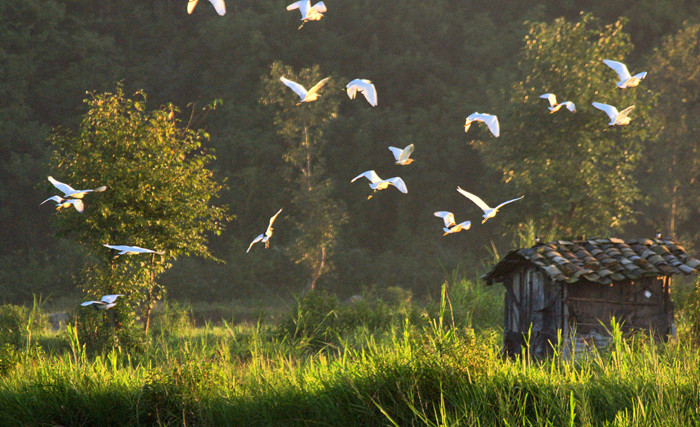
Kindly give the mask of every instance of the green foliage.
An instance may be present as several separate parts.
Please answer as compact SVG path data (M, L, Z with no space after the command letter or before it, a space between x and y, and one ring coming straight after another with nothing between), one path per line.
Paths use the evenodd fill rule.
M464 276L460 277L457 270L452 273L447 283L452 312L455 320L464 325L477 330L494 329L502 327L504 309L503 305L504 301L503 290L499 287L486 285L477 281L467 280Z
M323 95L339 91L339 88L332 79L317 92L322 95L319 100L296 106L299 97L279 81L281 76L299 83L309 89L324 78L318 66L303 69L298 73L279 62L272 63L269 77L264 80L265 92L261 100L262 105L273 105L277 107L274 118L274 123L278 133L285 141L287 149L282 157L291 169L286 171L292 200L295 210L294 216L296 221L294 242L288 246L288 252L294 261L303 265L310 273L307 289L314 290L318 279L325 273L332 269L332 253L339 235L340 228L346 220L343 204L333 198L333 180L328 178L324 170L325 159L323 154L326 143L325 131L329 122L338 116L339 103L336 97Z
M0 377L4 376L7 374L20 363L20 355L18 351L16 346L9 342L7 342L3 339L0 343Z
M316 423L338 425L651 425L693 425L697 419L700 352L691 342L676 340L661 345L640 336L625 337L613 326L614 341L608 350L589 354L574 361L555 356L543 361L501 359L498 354L500 336L492 330L477 331L454 325L450 320L448 294L443 292L440 315L412 320L408 318L390 327L364 334L362 326L338 335L343 345L328 351L300 351L297 345L274 334L264 325L227 324L196 329L184 328L170 335L154 336L152 345L143 352L128 352L119 348L87 355L73 337L70 352L37 352L31 355L9 350L7 369L0 382L0 425L98 424L103 425L306 425ZM326 298L319 296L315 301L325 305Z
M140 422L150 425L171 425L181 423L185 425L198 425L203 423L202 405L200 393L202 388L211 386L213 381L211 365L187 361L181 364L174 366L168 371L155 371L150 374L141 391L140 399L145 409L141 418Z
M419 315L412 301L412 293L401 288L393 287L383 291L375 291L353 296L341 303L336 295L323 290L312 291L297 300L296 304L287 315L283 317L276 327L276 334L299 348L308 347L312 350L325 347L343 346L344 337L350 335L358 329L378 333L397 327L407 320L418 321Z
M518 64L521 80L508 91L508 113L500 119L503 126L501 138L475 141L475 145L484 156L486 162L502 174L503 181L515 188L505 194L525 193L526 197L521 203L518 216L527 215L533 218L539 227L554 229L566 236L594 233L606 234L633 220L633 202L640 197L638 185L632 175L641 157L641 140L654 138L649 130L654 125L649 115L652 98L645 94L644 84L634 89L619 90L615 85L617 75L600 60L605 59L624 61L632 48L628 35L622 30L624 19L611 25L603 25L590 14L582 14L579 21L572 23L560 18L551 23L533 23L524 41ZM590 105L595 101L617 106L620 110L635 104L631 125L607 129L608 116ZM554 93L559 101L572 100L578 106L575 115L563 110L553 114L547 114L546 101L537 97L546 92Z
M9 344L18 349L26 347L29 343L32 334L44 330L48 325L48 319L46 315L42 313L40 307L35 305L31 310L24 306L5 304L0 307L0 345Z
M174 260L180 255L196 255L213 258L207 247L208 232L220 233L226 216L222 207L210 205L222 187L207 167L215 158L204 150L203 143L208 137L204 131L181 127L176 115L179 111L171 104L152 111L146 109L146 94L138 91L132 99L125 96L123 89L120 84L114 93L91 94L84 102L89 106L76 132L58 130L53 136L54 154L51 162L58 179L77 188L94 188L106 184L107 192L87 194L85 213L61 212L57 215L58 233L86 247L98 262L87 266L81 275L81 287L90 295L97 298L110 293L124 293L132 304L142 304L144 320L148 323L152 306L160 295L155 278L169 268ZM163 255L114 257L103 244L140 246L164 252Z
M477 271L488 257L485 246L510 250L512 232L522 226L521 213L538 220L537 229L552 229L558 238L568 234L618 234L647 236L658 228L674 235L691 249L699 241L693 159L698 158L692 137L692 99L678 105L689 121L672 123L665 109L676 99L669 76L694 76L693 27L700 15L698 1L658 0L588 2L523 0L516 4L434 1L380 2L365 0L335 5L322 20L297 31L299 16L268 0L236 3L223 18L203 6L190 16L178 1L134 2L123 0L88 4L74 0L6 0L0 6L0 183L0 233L3 239L0 286L6 302L29 302L32 293L62 292L73 286L74 260L83 257L83 250L51 238L51 205L36 206L50 194L46 174L69 181L65 172L45 167L53 149L46 137L56 125L76 130L85 111L84 94L114 89L114 81L123 81L126 94L144 88L151 106L174 104L179 128L205 129L217 157L207 165L230 184L220 194L220 203L234 207L237 217L206 248L227 264L177 258L177 271L156 281L172 290L172 297L217 299L221 294L276 295L303 287L320 272L318 286L349 295L368 287L402 286L422 296L444 280L444 273L462 264ZM502 211L499 219L443 239L432 212L439 210L464 211L464 202L454 193L457 184L493 202L525 193L519 209ZM524 164L536 173L501 184L505 168L494 167L494 160L466 141L486 135L479 128L463 133L464 117L475 110L499 114L504 135L486 140L493 149L513 153L514 173ZM303 161L301 132L273 120L284 111L329 119L310 133L315 191L303 193L303 171L286 160ZM296 96L271 75L275 62L308 86L318 80L300 75L318 65L319 77L333 75L319 102L295 107ZM382 176L400 175L408 183L409 195L385 194L366 203L367 186L349 184L349 178L371 167ZM610 54L649 75L638 89L621 91L614 89L615 73L601 63L597 55ZM637 104L630 125L601 132L606 115L590 106L595 89L603 102ZM284 250L245 254L245 248L272 213L286 207L272 244ZM379 105L372 109L362 100L349 100L341 88L351 78L370 78L379 89ZM551 91L576 102L580 113L547 115L539 90ZM403 146L414 142L416 163L404 168L392 165L386 146ZM615 44L578 49L571 40L601 40L601 33ZM216 114L202 115L197 108L218 97L226 101ZM652 121L643 110L650 89L656 95ZM273 89L287 105L259 103ZM526 34L555 38L526 48ZM86 197L89 213L108 196ZM691 78L678 91L692 95L697 83ZM563 154L551 157L549 166L542 155L559 148ZM75 183L98 184L94 177L81 176ZM600 19L581 23L581 10ZM282 118L297 127L304 123L287 114ZM510 147L512 140L529 146L521 151ZM580 157L590 146L597 158ZM643 124L649 137L635 134ZM471 205L466 220L479 212ZM660 144L652 128L664 134ZM539 53L542 71L534 64ZM676 73L659 72L672 66ZM575 219L567 219L573 205ZM60 215L79 217L68 210Z
M156 334L173 334L179 331L188 329L193 327L193 323L191 307L187 304L169 300L166 299L156 306L153 313L153 332Z
M665 233L690 243L696 248L700 248L700 236L692 224L697 224L697 214L700 210L700 195L697 190L700 173L700 146L697 135L700 130L700 76L697 71L700 67L700 24L687 21L679 31L664 38L662 44L654 50L649 60L649 82L658 94L658 104L654 111L661 124L659 141L649 141L645 148L645 159L639 173L640 179L649 194L647 201L650 206L645 210L647 222Z
M121 305L107 310L97 310L91 307L80 308L69 322L74 328L62 330L68 340L73 333L78 346L83 346L84 349L92 354L118 347L130 352L136 353L144 351L148 344L148 339L142 326L137 323L130 309L126 306Z

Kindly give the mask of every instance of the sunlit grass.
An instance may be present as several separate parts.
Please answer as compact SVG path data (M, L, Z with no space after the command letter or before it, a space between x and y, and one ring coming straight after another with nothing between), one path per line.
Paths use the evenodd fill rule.
M676 341L657 345L642 336L624 338L615 330L611 348L570 361L556 355L543 361L500 358L501 333L495 328L473 329L464 325L465 318L451 311L446 296L439 305L416 317L399 314L383 326L369 328L361 322L340 334L328 329L312 337L299 335L296 339L275 324L251 323L186 326L155 334L144 352L131 352L118 348L91 355L71 330L59 333L45 332L16 351L17 363L0 376L0 425L310 425L555 425L692 425L700 422L700 352L689 344ZM50 338L67 341L61 350L47 351L36 343Z

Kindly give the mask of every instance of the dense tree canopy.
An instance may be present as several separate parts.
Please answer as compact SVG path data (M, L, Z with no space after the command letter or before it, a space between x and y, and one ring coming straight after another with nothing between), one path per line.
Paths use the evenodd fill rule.
M67 182L101 185L99 177L49 168L51 147L47 139L52 128L76 129L84 114L84 92L102 93L122 80L125 93L145 92L151 105L173 105L178 128L186 127L191 115L212 99L222 99L223 105L207 115L193 114L189 130L203 128L217 154L210 167L217 182L228 182L219 194L229 214L237 218L225 225L220 236L203 233L212 254L225 262L189 258L178 261L164 279L174 294L190 298L246 297L263 291L275 296L307 285L319 256L305 257L327 241L327 265L335 266L318 277L318 286L349 293L369 286L402 286L424 293L437 289L445 274L461 265L468 274L478 274L490 260L489 252L504 251L519 243L512 233L526 224L540 232L555 222L561 235L651 236L658 229L683 239L688 251L699 248L697 159L697 21L700 19L700 5L682 0L644 0L629 8L629 1L592 2L535 1L451 2L445 0L331 2L323 19L298 29L298 14L285 11L285 4L270 0L229 1L227 15L218 17L212 7L198 7L188 16L185 1L6 0L0 4L0 229L6 250L0 255L0 288L5 298L20 301L33 291L75 289L70 273L85 255L72 250L50 227L50 210L36 205L49 196L46 176L53 174ZM304 173L293 150L304 149L304 139L283 123L299 122L291 115L316 108L334 113L323 125L311 126L314 184L321 192L301 191ZM296 97L277 80L284 66L307 85L316 77L333 76L317 105L287 106ZM366 201L366 187L350 184L350 179L364 170L376 169L380 176L402 176L410 193L389 193ZM525 193L525 197L516 208L503 210L496 219L478 225L478 208L455 192L458 185L494 202ZM615 73L599 61L605 56L650 74L638 88L617 90ZM251 240L274 212L284 206L283 216L273 239L279 250L244 252ZM379 106L349 100L342 90L349 80L367 77L379 90ZM468 113L493 112L501 119L502 137L494 138L477 128L465 134L463 124ZM636 104L630 125L606 130L606 115L590 105L595 100L621 107ZM431 215L436 210L451 210L474 225L468 233L442 237L440 220ZM571 99L580 109L575 115L562 111L550 116L539 94L553 91L561 101ZM414 144L416 162L406 167L394 166L388 147ZM108 203L107 192L86 201L85 216L98 228L99 217L91 217L100 203ZM145 119L168 125L169 107L154 112L136 110ZM34 265L33 273L7 274L19 263ZM319 239L329 218L343 218L325 231L333 231ZM67 215L65 225L80 231Z
M633 220L633 204L639 197L639 189L633 175L641 156L643 139L649 139L647 111L652 107L644 86L622 91L614 85L615 73L600 60L610 59L624 62L632 47L620 21L602 28L590 15L583 15L579 22L568 22L560 18L550 24L540 23L531 26L518 62L519 80L509 92L508 113L502 116L503 135L498 141L484 140L476 143L488 163L501 172L505 183L512 183L520 193L527 195L518 214L532 217L541 228L553 227L566 236L618 232L621 226ZM592 107L592 101L616 106L620 111L631 105L637 105L632 114L634 125L607 129L609 119L605 113ZM574 115L563 109L554 114L547 111L548 102L539 95L554 92L559 102L570 101L575 103L577 110Z
M91 268L92 274L83 274L83 287L96 298L106 294L123 293L136 303L146 303L146 320L156 296L155 277L167 269L179 255L211 256L207 241L208 232L220 232L226 216L222 207L212 206L212 201L222 188L208 168L215 156L206 153L202 145L207 138L206 132L182 126L178 117L179 110L170 105L153 111L147 110L145 93L137 93L134 98L127 97L119 85L114 93L91 94L86 101L88 108L76 131L62 129L52 137L54 150L50 165L54 175L78 189L106 186L106 191L84 195L85 212L79 213L72 210L57 212L58 233L83 246L99 262ZM134 246L151 249L163 254L116 257L104 244Z

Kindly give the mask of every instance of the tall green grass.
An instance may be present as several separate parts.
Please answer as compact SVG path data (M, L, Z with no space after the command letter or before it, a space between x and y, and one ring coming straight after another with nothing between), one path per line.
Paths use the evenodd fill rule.
M29 344L15 348L16 363L0 375L0 425L395 425L457 425L562 426L695 425L700 424L700 353L688 343L675 341L657 345L642 336L623 337L615 327L610 348L570 361L556 355L546 360L502 359L499 354L501 337L497 328L470 328L468 317L461 317L455 308L460 281L447 282L437 306L401 311L376 303L381 313L372 313L372 307L330 303L330 313L312 313L324 326L315 329L305 323L314 339L278 324L251 323L210 325L197 328L179 322L176 330L154 334L145 352L130 352L118 347L91 354L72 327L54 339L65 339L65 346L48 349ZM303 323L308 315L303 306L289 313L289 318ZM353 324L350 328L337 319Z

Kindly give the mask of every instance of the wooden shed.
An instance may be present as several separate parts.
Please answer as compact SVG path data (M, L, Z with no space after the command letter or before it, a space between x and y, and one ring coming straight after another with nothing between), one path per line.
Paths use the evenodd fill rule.
M677 242L671 240L651 239L622 240L615 238L598 238L576 241L556 241L537 244L531 248L517 249L510 252L483 277L489 285L495 282L502 282L505 288L504 339L504 351L509 355L520 354L525 338L529 335L530 354L536 357L549 353L559 334L568 342L573 339L575 344L603 346L610 340L604 325L609 325L613 315L624 331L641 330L649 332L657 338L665 340L674 331L673 318L673 306L670 299L671 279L673 274L694 274L700 269L700 261L689 256Z

